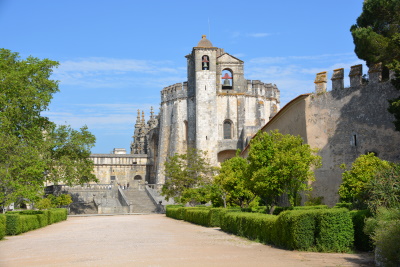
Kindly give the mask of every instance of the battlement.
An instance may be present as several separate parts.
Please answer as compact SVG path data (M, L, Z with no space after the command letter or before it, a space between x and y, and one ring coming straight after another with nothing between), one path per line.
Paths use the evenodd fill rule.
M363 86L367 84L375 84L392 79L393 79L394 75L393 71L389 73L388 77L383 77L383 70L382 63L378 63L371 66L368 71L368 78L364 77L363 72L363 67L361 64L352 66L349 73L350 83L350 87L358 87ZM332 91L344 89L344 68L334 69L331 79L332 81ZM324 71L316 74L315 82L315 92L320 93L326 92L328 75L328 72ZM388 78L384 80L383 78Z
M161 101L164 102L182 98L186 98L187 96L188 83L186 82L182 82L184 83L178 83L165 87L161 92Z
M274 98L279 100L280 96L280 92L276 85L271 83L264 83L259 80L247 80L247 94L249 94L257 96L261 95L270 98Z

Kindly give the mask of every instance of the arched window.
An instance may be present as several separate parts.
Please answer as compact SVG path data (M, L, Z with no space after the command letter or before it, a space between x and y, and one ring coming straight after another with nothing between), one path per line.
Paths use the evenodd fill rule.
M233 78L231 70L225 69L222 71L221 81L222 79L222 89L226 90L227 89L233 89Z
M207 55L203 55L202 58L202 70L209 70L210 66L209 57Z
M142 180L142 177L140 175L136 175L134 178L134 180Z
M225 120L223 124L223 133L224 139L232 139L232 122L228 120Z

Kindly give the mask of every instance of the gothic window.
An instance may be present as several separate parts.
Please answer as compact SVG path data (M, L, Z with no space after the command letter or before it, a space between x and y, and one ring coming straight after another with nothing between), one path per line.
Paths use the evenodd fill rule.
M233 79L232 72L230 70L226 69L225 68L222 72L221 79L222 85L222 89L226 90L227 89L233 89Z
M209 56L205 55L203 55L202 58L202 70L209 70L210 64L209 60Z
M232 139L232 122L228 120L225 120L223 124L223 135L224 139Z

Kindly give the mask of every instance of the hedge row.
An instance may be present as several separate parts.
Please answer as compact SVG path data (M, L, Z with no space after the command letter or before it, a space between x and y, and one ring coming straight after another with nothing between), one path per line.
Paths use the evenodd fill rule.
M27 211L7 212L5 216L5 231L6 235L16 235L52 224L67 219L67 209L60 208L62 209L53 209L41 211Z
M3 239L6 234L6 216L2 214L0 214L0 240Z
M289 249L330 252L343 252L348 251L353 247L354 235L352 217L347 209L329 209L324 207L320 207L316 209L293 210L285 211L278 216L258 213L241 212L237 209L209 208L199 208L167 207L167 216L172 218L184 220L205 226L219 226L224 231L251 239Z

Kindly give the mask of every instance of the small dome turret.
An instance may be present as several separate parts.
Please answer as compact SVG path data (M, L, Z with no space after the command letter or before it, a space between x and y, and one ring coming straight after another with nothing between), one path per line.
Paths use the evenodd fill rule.
M197 46L198 47L213 47L212 43L206 38L206 35L202 35L202 39L199 42Z

